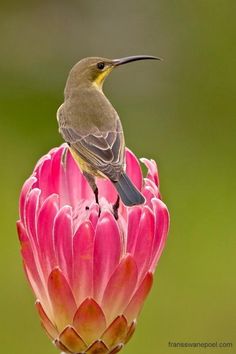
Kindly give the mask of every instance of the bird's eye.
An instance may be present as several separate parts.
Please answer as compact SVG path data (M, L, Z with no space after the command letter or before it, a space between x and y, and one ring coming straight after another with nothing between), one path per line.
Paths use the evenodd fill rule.
M103 62L99 62L97 65L97 67L99 70L103 70L105 66L105 63Z

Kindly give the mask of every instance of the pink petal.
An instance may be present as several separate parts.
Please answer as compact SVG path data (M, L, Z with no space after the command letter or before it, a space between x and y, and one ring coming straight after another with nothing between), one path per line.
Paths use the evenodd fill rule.
M65 206L60 209L55 218L53 230L53 235L55 247L56 259L56 263L67 278L70 283L72 282L72 215L71 217L72 212L70 206Z
M67 144L65 143L64 143L59 147L54 147L49 150L48 154L52 156L53 155L61 148L65 145Z
M146 205L150 208L152 209L152 200L154 196L155 198L155 194L153 192L152 188L148 186L144 186L142 189L142 193L146 200L145 206Z
M114 319L118 315L122 313L124 309L127 305L135 289L138 273L136 264L133 258L128 254L120 263L110 279L105 290L102 302L102 307L109 321Z
M35 183L38 180L34 177L30 177L30 178L26 180L22 188L19 201L19 208L20 218L24 223L25 221L25 206L26 200L30 191L32 187Z
M32 249L30 241L28 237L25 229L22 223L23 222L18 221L17 224L17 229L21 246L21 252L25 267L25 270L27 274L28 279L33 290L37 297L45 299L46 298L44 288L44 286L39 274L35 261L35 257L33 252Z
M135 207L130 208L128 215L128 236L127 247L127 253L129 253L133 254L136 246L137 239L139 227L140 220L142 213L142 207L138 206L133 206Z
M61 331L67 325L71 323L74 315L76 311L76 305L75 300L70 287L65 277L61 271L56 267L50 274L48 280L48 290L52 305L54 316L54 320L56 324L59 331Z
M39 204L39 200L41 192L38 188L33 188L30 193L27 200L25 209L26 217L27 231L29 236L33 241L36 246L38 244L37 237L37 233L36 229L37 223L37 219Z
M64 144L59 150L53 157L52 170L52 177L57 179L56 185L60 195L60 206L68 204L72 206L72 207L76 207L78 201L82 199L89 199L93 197L93 193L85 178L81 172L77 164L74 160L68 147Z
M155 197L156 196L159 200L160 198L160 194L158 186L155 184L153 180L146 178L144 178L144 186L149 187L149 189Z
M58 211L58 197L56 194L52 194L46 199L40 209L38 217L37 228L38 241L41 259L41 265L45 275L45 278L47 278L50 271L56 265L55 256L53 237L53 231L54 219Z
M95 203L90 206L90 210L89 219L94 229L96 229L97 224L99 216L99 206Z
M152 273L148 273L145 277L141 284L132 298L130 302L124 312L125 317L127 318L128 322L129 323L135 319L136 319L151 288L153 281L153 277Z
M169 226L169 215L168 210L165 204L160 200L156 198L155 197L152 201L155 215L155 238L153 243L152 254L150 260L150 271L154 271L156 267L156 265L160 257L164 247L168 232Z
M73 257L74 261L73 282L73 287L78 307L82 300L88 297L91 297L93 292L93 261L94 239L94 229L89 221L84 221L80 226L73 238Z
M35 304L39 315L41 320L41 322L48 335L49 335L52 340L56 338L58 336L58 332L55 327L46 314L39 300L37 300Z
M139 274L139 279L141 279L148 269L149 264L153 245L153 241L155 236L155 221L154 216L151 210L146 206L142 209L142 215L140 220L139 229L137 233L137 239L135 249L133 255L137 265Z
M140 190L141 190L142 186L142 171L139 162L137 158L133 153L132 151L127 148L126 149L126 172L131 179L135 186Z
M158 175L156 162L153 160L149 160L145 158L140 158L141 162L145 164L148 169L148 171L147 178L148 178L154 182L158 187L159 184L159 179Z
M80 306L77 311L75 315L73 320L73 324L79 334L88 345L95 340L101 336L106 327L106 322L104 314L102 310L98 304L92 299L87 298Z
M70 202L72 206L76 206L76 205L80 199L89 199L93 196L93 192L85 178L81 172L71 153L69 149L68 149L66 157L66 177L68 185L68 191L70 198Z
M68 348L70 352L74 353L78 353L85 352L86 346L86 345L82 339L75 330L72 326L67 326L60 335L59 338L60 342L67 348Z
M51 157L50 153L46 153L48 154L43 155L37 162L34 168L33 175L34 173L37 177L38 179L38 176L40 168L44 162L46 160L50 160L51 158ZM55 149L57 149L56 147Z
M104 197L108 202L113 204L116 202L117 198L117 192L115 188L112 183L108 179L104 178L99 178L97 179L97 183L99 194L99 198Z
M103 212L100 217L97 226L95 234L94 257L94 296L98 303L101 299L106 285L110 277L117 265L119 261L121 253L121 239L118 227L116 222L113 216L110 212Z
M110 348L114 347L115 346L120 343L124 343L125 339L127 335L128 325L126 318L123 316L118 316L109 326L105 331L102 336L101 338L106 345Z
M58 193L60 197L60 207L64 206L65 205L70 205L70 196L68 188L68 183L66 175L66 162L63 160L66 158L66 154L67 148L64 143L64 145L60 147L53 157L51 167L51 174L52 182L54 186L54 189L58 190Z
M64 149L62 146L61 148L59 148L52 153L51 160L51 172L52 186L54 193L59 194L60 194L61 173L62 163L62 156Z
M22 247L24 246L24 242L27 241L28 241L28 236L26 232L25 227L22 221L20 220L19 219L16 223L17 230L18 236L20 242Z
M53 188L51 174L51 158L49 155L49 158L44 160L40 166L38 170L38 187L41 191L42 192L41 197L43 200L47 198L49 195L53 193Z

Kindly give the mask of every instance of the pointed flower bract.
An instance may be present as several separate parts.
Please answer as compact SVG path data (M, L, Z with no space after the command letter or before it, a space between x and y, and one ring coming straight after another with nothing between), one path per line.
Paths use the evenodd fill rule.
M147 178L143 178L139 162L131 151L126 150L126 172L147 200L144 205L127 208L121 202L118 221L113 217L112 204L116 202L117 194L110 181L99 179L98 184L101 212L100 217L98 206L95 202L93 193L81 172L64 144L60 147L52 150L40 159L35 168L32 175L23 186L20 198L20 219L17 223L23 261L26 275L36 297L36 306L44 329L55 345L62 351L68 353L117 353L131 337L135 329L137 317L152 286L153 276L157 263L164 247L169 225L169 217L167 208L161 200L158 187L159 182L155 161L142 159L148 170Z

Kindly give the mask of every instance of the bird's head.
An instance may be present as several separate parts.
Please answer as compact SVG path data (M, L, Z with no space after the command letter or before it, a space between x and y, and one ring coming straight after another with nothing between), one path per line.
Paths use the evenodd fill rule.
M74 66L71 70L67 82L67 88L69 89L84 86L88 86L93 85L97 87L98 89L102 89L102 86L105 79L112 70L117 67L124 64L140 60L145 60L149 59L156 60L160 60L162 59L154 56L144 55L137 55L135 56L130 56L118 59L110 59L98 57L93 57L85 58L81 60L76 64Z

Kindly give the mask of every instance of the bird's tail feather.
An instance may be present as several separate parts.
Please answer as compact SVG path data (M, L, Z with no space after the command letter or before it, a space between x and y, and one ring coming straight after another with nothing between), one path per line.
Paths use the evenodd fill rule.
M145 198L143 196L134 185L129 178L126 173L123 172L121 175L119 180L115 182L113 182L116 189L123 203L127 206L132 206L142 204L145 202Z

